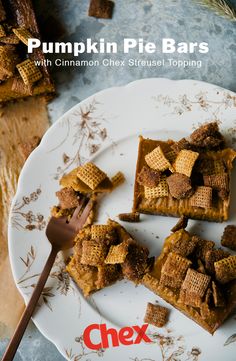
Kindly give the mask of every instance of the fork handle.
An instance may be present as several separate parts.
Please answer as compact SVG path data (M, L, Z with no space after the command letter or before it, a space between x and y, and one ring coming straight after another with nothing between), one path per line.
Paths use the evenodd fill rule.
M15 331L12 338L9 343L5 352L3 356L2 361L12 361L23 336L26 328L37 305L38 301L48 277L54 263L58 250L54 245L52 248L43 270L38 281L29 301L24 311Z

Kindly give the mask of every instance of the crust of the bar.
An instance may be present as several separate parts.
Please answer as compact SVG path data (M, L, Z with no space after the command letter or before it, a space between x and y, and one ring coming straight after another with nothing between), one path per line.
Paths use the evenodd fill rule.
M173 142L171 139L165 142L157 140L146 139L140 136L140 138L136 168L135 183L134 190L133 211L135 212L158 215L178 217L184 215L190 218L195 219L207 220L208 221L222 222L228 219L230 200L230 196L225 200L217 199L217 207L206 209L190 206L188 199L177 200L170 196L151 200L144 199L143 187L138 184L137 179L139 173L143 165L145 165L145 155L153 150L153 149L159 145L163 147L169 147ZM226 163L229 175L232 168L232 163L236 156L236 152L230 148L226 148L217 152L207 152L212 157L218 159L223 157ZM143 150L145 145L145 154Z

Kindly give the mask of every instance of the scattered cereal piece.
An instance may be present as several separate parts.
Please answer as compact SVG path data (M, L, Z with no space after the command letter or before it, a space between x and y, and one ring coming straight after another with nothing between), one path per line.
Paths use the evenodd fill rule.
M184 174L176 173L171 174L167 179L167 183L169 187L170 194L175 198L177 199L188 198L192 195L193 191L193 189L191 185L191 181L189 177Z
M227 173L219 173L221 174L208 175L204 175L203 177L204 181L204 185L207 186L211 187L219 191L222 190L226 190L224 191L229 192L229 177Z
M118 280L122 279L122 275L120 271L117 266L118 265L109 265L111 264L107 265L98 266L98 278L96 282L97 289L101 289L108 286L113 284L114 283Z
M77 175L77 177L93 190L95 190L100 183L107 177L106 173L105 173L99 168L94 164L90 162L89 162L78 168Z
M190 237L189 231L188 233L185 229L181 228L181 229L173 233L168 236L168 239L171 244L172 245L173 245L182 240L182 239L186 240L186 242L190 240L191 236Z
M193 207L198 207L207 209L212 207L212 188L210 187L202 186L198 186L196 189L195 193L191 196L190 201L190 205Z
M232 256L230 256L214 263L216 276L217 281L218 281L223 284L224 284L232 280L236 279L236 255Z
M25 28L13 28L12 30L15 35L27 46L28 46L28 40L31 38L33 38L32 34Z
M145 160L149 167L155 170L160 171L164 171L168 169L171 169L169 170L173 171L171 164L164 154L161 148L161 146L157 146L153 151L149 153L145 156Z
M161 179L161 173L160 171L156 171L146 166L143 166L137 178L137 182L142 185L150 188L155 187L157 186Z
M178 154L174 164L175 171L178 173L184 174L188 177L190 177L192 173L193 167L199 155L199 153L188 150L183 149Z
M219 128L217 122L210 122L212 123L208 123L201 126L193 132L190 136L190 143L198 147L203 148L211 149L218 148L223 145L224 145L224 139L219 130Z
M107 0L90 0L90 3L88 15L92 17L108 19L111 19L112 17L112 16L114 5L113 1Z
M185 138L183 138L173 144L171 147L176 153L178 153L182 150L184 149L189 150L191 149L191 145L187 139Z
M180 255L183 257L186 257L193 253L193 252L195 249L197 244L197 240L193 237L189 237L182 237L176 240L176 241L171 248L171 251Z
M196 243L196 250L195 248L196 257L200 259L205 263L205 260L207 251L208 251L213 249L215 245L214 241L206 240L204 240L198 237L198 236L194 236L191 238L195 239Z
M149 303L147 304L146 313L144 318L144 322L150 324L151 324L157 327L162 327L167 323L167 319L169 312L169 310L165 307L157 305L151 304L153 303Z
M85 239L82 244L82 249L81 264L89 265L92 266L96 266L101 265L104 261L106 257L107 251L107 246L94 240L90 240L86 241Z
M206 269L210 274L214 274L215 270L214 265L214 263L222 259L230 256L230 253L223 251L225 250L219 249L210 249L212 250L208 250L205 255L205 265Z
M211 277L205 274L201 273L198 272L192 269L188 269L187 273L182 285L180 293L180 301L187 305L199 307L201 304L203 297L205 294L210 282L211 278Z
M198 268L197 269L196 268L197 272L201 273L206 274L206 271L203 263L201 259L197 259Z
M211 314L212 302L213 298L212 291L209 286L208 288L203 301L200 305L200 312L203 319L205 319L209 318Z
M175 160L177 156L177 154L174 150L170 150L166 152L165 155L167 159L168 159L171 164L174 163Z
M125 182L125 178L124 174L120 171L116 173L111 179L111 180L113 187L114 188L120 185Z
M181 285L184 279L186 273L191 264L191 261L183 257L178 254L171 252L168 255L167 259L162 268L161 273L160 284L171 288L179 288Z
M105 261L106 264L120 264L124 262L128 253L128 246L129 246L128 242L124 241L123 242L117 245L111 246L108 253L106 258Z
M217 284L213 281L212 282L213 298L215 307L224 307L225 305L225 300L222 292Z
M136 242L134 241L129 244L128 253L124 262L121 264L122 270L124 277L136 283L140 282L147 268L148 256L149 252L147 248L140 245Z
M213 294L211 289L209 286L205 294L204 301L206 303L209 305L210 305L212 298Z
M215 159L205 156L198 162L197 166L198 170L198 171L204 175L212 175L221 174L226 172L226 168L224 163L222 159Z
M61 190L56 192L56 196L57 196L60 202L60 205L61 209L68 209L77 207L79 204L79 198L75 191L74 192L73 188L68 188L68 187L66 188L62 188Z
M97 225L92 225L91 228L91 238L94 240L98 240L96 241L103 240L106 236L107 234L113 231L113 230L112 226L108 225L103 225L99 224Z
M144 187L144 190L145 198L150 199L156 198L167 197L169 194L169 190L167 182L167 178L164 174L163 176L162 174L161 179L157 187L150 188L148 187Z
M40 79L42 78L42 74L39 69L32 60L28 59L16 65L17 68L22 78L22 79L26 85L31 85L36 82Z
M222 246L227 247L235 251L236 251L236 226L234 225L229 225L225 227L223 235L221 241Z
M171 229L171 232L175 233L177 231L181 229L183 229L187 228L188 222L188 217L187 217L183 215L179 218L179 219L175 226Z
M119 220L126 222L140 222L140 214L137 212L133 212L129 213L120 213L118 216Z

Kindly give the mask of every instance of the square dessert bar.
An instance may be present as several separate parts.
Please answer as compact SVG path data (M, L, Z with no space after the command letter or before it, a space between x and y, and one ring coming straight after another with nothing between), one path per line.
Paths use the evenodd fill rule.
M184 215L191 218L213 221L223 221L228 219L230 200L230 180L231 172L236 153L233 149L226 147L225 141L219 130L217 122L214 122L203 125L192 133L188 139L184 138L178 141L169 140L165 141L140 138L136 171L134 192L133 211L143 213L154 214L178 217Z
M144 274L148 271L153 263L154 259L148 257L149 252L147 248L139 244L131 236L120 224L109 219L106 225L96 224L86 227L80 231L75 240L74 253L67 265L66 269L82 291L85 297L124 278L128 279L136 284L140 283Z
M83 197L89 197L93 202L93 206L87 220L86 225L91 224L95 217L96 213L97 197L110 192L124 182L125 178L122 172L118 172L110 179L104 171L103 171L93 163L88 162L72 170L68 173L63 175L60 181L60 185L62 188L55 193L59 201L58 205L53 207L51 211L53 217L67 216L69 221L75 209L79 204Z
M214 241L203 240L196 236L191 234L182 228L175 232L166 238L161 254L156 259L152 270L146 273L143 278L142 283L152 291L161 297L209 332L213 334L218 327L222 324L236 306L236 257L220 248L216 249Z
M0 89L0 104L13 100L41 94L44 95L53 94L55 89L45 62L45 58L41 49L35 49L32 54L28 54L27 44L29 38L35 38L40 39L40 33L31 0L17 0L5 1L0 0ZM41 65L36 65L34 61L38 61Z

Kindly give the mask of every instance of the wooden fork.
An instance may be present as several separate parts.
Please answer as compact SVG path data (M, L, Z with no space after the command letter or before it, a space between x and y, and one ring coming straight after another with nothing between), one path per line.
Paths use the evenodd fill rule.
M12 361L22 338L26 328L37 305L38 301L51 270L58 252L72 247L75 236L85 223L93 205L93 201L83 198L80 202L79 206L76 208L70 221L67 221L67 217L64 216L59 218L51 217L46 229L46 234L48 239L52 246L51 251L45 265L29 301L19 322L12 338L3 356L2 361Z

